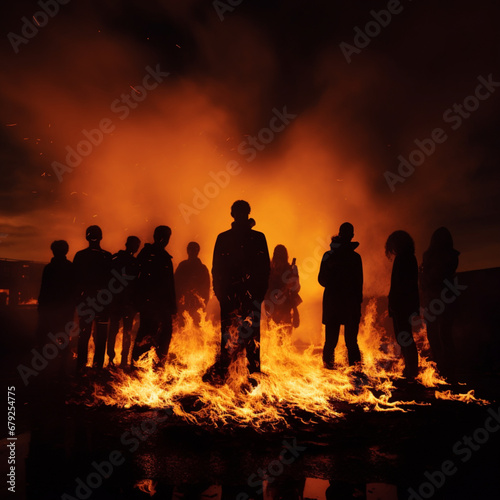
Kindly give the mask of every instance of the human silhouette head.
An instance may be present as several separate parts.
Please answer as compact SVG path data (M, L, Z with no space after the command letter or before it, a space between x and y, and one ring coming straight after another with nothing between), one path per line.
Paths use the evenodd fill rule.
M288 263L288 254L287 249L284 245L280 244L278 244L274 249L272 259L273 263Z
M102 231L100 227L96 225L92 225L87 228L86 233L86 239L89 243L93 242L94 243L99 243L102 239Z
M343 242L350 242L352 239L354 235L354 228L352 224L348 222L345 222L340 226L338 235L340 240Z
M200 251L200 245L196 242L189 242L187 246L187 253L189 258L197 258Z
M132 255L136 253L140 247L141 241L137 236L129 236L126 241L125 245L126 251L132 254Z
M52 243L50 248L55 258L61 258L66 256L69 250L69 246L67 242L64 240L57 240Z
M164 248L168 243L170 239L171 233L171 229L167 226L162 225L155 228L153 237L156 244L158 244Z
M231 207L231 216L237 221L247 221L251 210L249 203L243 200L236 200Z
M453 239L451 234L449 230L445 227L440 227L434 231L431 237L430 248L434 250L449 250L453 249Z
M415 254L415 249L414 242L411 236L405 231L401 230L397 230L390 235L387 240L385 246L385 252L387 257L396 256L406 254Z

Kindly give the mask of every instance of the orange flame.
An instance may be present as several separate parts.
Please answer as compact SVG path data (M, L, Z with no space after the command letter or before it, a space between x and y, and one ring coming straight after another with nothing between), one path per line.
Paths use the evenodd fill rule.
M344 416L338 405L343 402L361 406L365 411L407 411L406 406L423 403L392 401L395 380L402 377L403 362L397 352L397 343L386 341L386 332L376 328L376 303L373 299L369 304L360 327L359 341L363 359L363 376L347 365L347 351L342 342L337 348L338 369L332 371L324 370L319 352L322 347L311 344L304 352L300 352L278 326L272 324L262 335L262 373L253 375L258 381L258 387L249 385L245 357L241 356L231 368L227 383L219 388L202 381L202 375L214 363L220 344L220 332L202 313L201 328L196 328L187 313L185 326L174 334L170 349L170 360L162 369L154 370L155 354L153 349L139 360L137 373L131 375L120 371L111 382L111 393L96 383L94 391L95 402L126 408L137 406L156 408L171 408L176 416L192 424L218 427L228 424L253 427L258 430L271 430L289 426L287 418L309 419L310 423L317 421L334 421ZM426 387L437 387L447 383L436 374L435 364L422 357L419 381ZM436 391L436 398L472 402L483 402L474 398L473 392L461 395ZM195 408L188 411L183 405L185 398L194 396L199 400Z
M135 487L139 489L141 491L148 494L152 497L156 494L156 482L150 479L145 479L137 482L134 486Z

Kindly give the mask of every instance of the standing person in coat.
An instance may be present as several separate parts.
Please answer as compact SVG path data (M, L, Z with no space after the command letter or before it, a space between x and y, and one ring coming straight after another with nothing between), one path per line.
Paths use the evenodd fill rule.
M412 317L419 314L418 266L415 254L415 248L413 240L407 232L399 230L392 233L388 238L385 245L385 251L388 258L394 258L389 296L389 315L392 317L396 339L401 348L405 363L403 375L407 380L414 380L418 374L418 353L412 331Z
M80 331L78 342L77 371L82 372L85 368L88 358L88 346L94 323L94 337L95 349L93 367L102 368L104 361L108 331L110 303L107 298L111 293L108 289L111 276L111 253L102 249L100 245L102 238L102 229L95 224L86 229L86 238L89 244L87 248L76 253L73 261L80 300L80 304L91 304L92 307L83 311L79 305L77 309L80 315Z
M71 351L68 345L70 341L68 327L73 322L76 304L76 283L73 263L66 258L69 248L68 243L63 240L53 241L51 248L54 258L44 267L38 302L38 320L37 339L40 349L49 341L49 334L55 335L60 348L62 352L59 356L59 374L64 376L71 357ZM61 332L68 336L65 343L60 337Z
M357 341L363 296L363 273L361 256L354 250L359 246L359 243L351 241L354 235L354 229L352 224L345 222L340 226L338 236L332 237L331 250L325 253L322 260L318 279L319 283L325 288L323 298L323 316L322 321L325 326L325 342L323 352L323 360L325 368L334 370L334 353L339 337L340 326L344 324L344 333L348 356L349 365L351 366L361 361L361 355Z
M260 371L260 330L261 308L268 286L270 263L268 248L264 234L251 228L255 225L254 219L249 219L250 205L245 200L238 200L231 206L231 214L234 220L230 229L218 235L214 249L212 274L214 291L221 308L221 375L225 376L231 362L240 350L245 349L250 374ZM231 339L230 329L236 327L238 337L236 347Z
M115 350L115 342L121 320L122 324L122 336L121 367L125 368L127 365L131 342L131 336L134 319L137 313L136 297L137 279L139 268L135 255L139 249L141 242L139 238L135 236L129 236L126 241L125 246L125 250L120 250L112 256L112 269L121 276L126 277L129 282L126 287L114 297L111 307L109 332L108 333L107 352L109 359L109 364L114 366Z
M136 362L143 353L149 351L154 345L161 364L165 363L172 335L172 317L177 311L172 258L165 249L170 240L171 230L168 226L157 226L154 232L154 244L145 244L137 258L139 266L139 274L137 280L137 288L140 317L140 326L136 338L132 354L132 363Z
M190 242L187 247L188 260L181 261L176 270L174 275L178 302L178 309L179 315L178 319L180 326L184 325L183 311L186 311L192 317L195 327L200 325L200 319L199 309L205 311L210 297L210 277L208 269L201 261L198 256L200 251L200 245L196 242Z
M441 295L446 286L445 281L453 282L458 265L460 252L454 249L452 235L446 227L440 227L432 235L429 247L423 254L421 281L421 288L424 308L428 308L430 303L435 300L442 301ZM455 378L455 349L452 335L453 309L451 304L447 304L442 314L432 315L426 320L427 334L433 358L441 374L450 379Z

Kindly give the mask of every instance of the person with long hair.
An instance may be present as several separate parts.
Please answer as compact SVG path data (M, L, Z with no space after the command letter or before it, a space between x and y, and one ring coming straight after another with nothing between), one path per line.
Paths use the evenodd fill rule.
M391 285L388 300L389 314L392 318L396 339L401 348L405 364L403 375L407 380L413 380L418 374L418 351L413 337L411 320L413 316L418 315L420 308L418 282L418 266L415 254L415 248L413 238L405 231L399 230L392 233L388 238L385 245L386 256L390 259L394 258L391 279Z
M424 253L421 270L421 289L425 309L435 300L441 300L442 291L446 287L445 281L453 281L457 269L460 252L454 249L452 234L446 227L440 227L432 235L429 247ZM453 379L455 375L454 358L454 344L452 336L452 328L453 310L451 304L446 304L445 309L439 314L426 316L427 335L429 342L432 356L441 374L448 378Z
M269 284L264 303L267 318L272 320L284 330L287 334L291 334L293 328L299 327L299 319L298 306L302 301L298 293L300 289L299 277L294 258L290 265L287 248L284 245L280 244L274 248L273 256L271 262Z

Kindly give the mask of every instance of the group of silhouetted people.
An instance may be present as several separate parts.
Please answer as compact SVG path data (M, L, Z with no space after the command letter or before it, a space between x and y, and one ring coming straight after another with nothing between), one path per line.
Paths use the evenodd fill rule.
M453 281L458 264L459 252L454 249L452 236L447 228L441 227L434 232L429 248L424 254L420 274L416 258L414 241L406 231L399 230L392 233L386 241L385 250L387 257L393 260L388 305L388 311L393 323L394 333L404 360L403 377L410 382L417 377L419 369L417 346L412 331L421 315L420 291L426 308L434 301L441 298L447 282ZM324 254L318 278L319 283L325 288L323 298L323 323L325 327L325 342L323 352L324 368L334 369L334 351L338 341L340 325L344 325L344 333L349 365L360 366L361 356L357 340L361 313L361 304L363 300L363 274L361 257L355 250L360 243L352 242L354 231L353 225L348 222L341 224L338 235L332 237L331 250ZM451 380L455 380L454 347L452 336L452 308L448 303L438 314L429 317L425 315L428 338L432 356L441 374Z
M86 229L87 248L76 253L72 264L67 258L68 244L64 241L54 241L51 247L54 257L44 270L39 300L39 339L42 344L48 333L65 331L77 311L79 319L77 370L81 373L87 364L89 340L93 332L95 348L93 366L102 369L107 352L110 364L114 365L116 336L122 324L121 366L126 368L130 355L134 319L139 315L139 326L131 354L132 367L145 352L154 347L161 366L166 362L173 331L173 317L177 314L180 327L184 325L186 311L198 327L210 296L210 273L199 257L200 245L191 241L187 247L188 259L180 263L174 273L172 258L166 250L172 232L168 226L159 226L154 230L153 243L146 243L137 256L141 243L137 236L128 236L124 249L113 255L101 248L102 230L94 225ZM299 325L300 284L295 258L290 264L286 246L277 245L270 260L265 234L253 229L255 222L250 216L250 204L240 199L230 207L234 221L230 229L218 235L213 254L212 280L214 293L220 304L221 320L221 346L216 362L204 375L204 380L211 382L224 381L232 362L245 351L251 383L255 383L252 374L260 371L260 328L262 311L287 334ZM321 263L318 280L324 288L322 321L325 326L323 361L325 369L334 369L336 344L343 324L349 365L360 368L362 359L357 339L363 298L363 270L361 256L355 251L359 243L353 242L354 226L347 222L341 225ZM394 332L405 362L404 377L410 380L418 375L418 354L412 332L413 318L420 315L419 273L413 240L406 231L396 231L388 237L385 247L387 257L394 258L389 296L389 313L394 323ZM453 278L458 264L458 252L454 250L451 235L445 227L434 232L429 250L425 251L422 268L422 290L427 304L441 294L444 280ZM443 375L453 377L451 326L451 314L447 311L427 323L428 335L433 355Z

